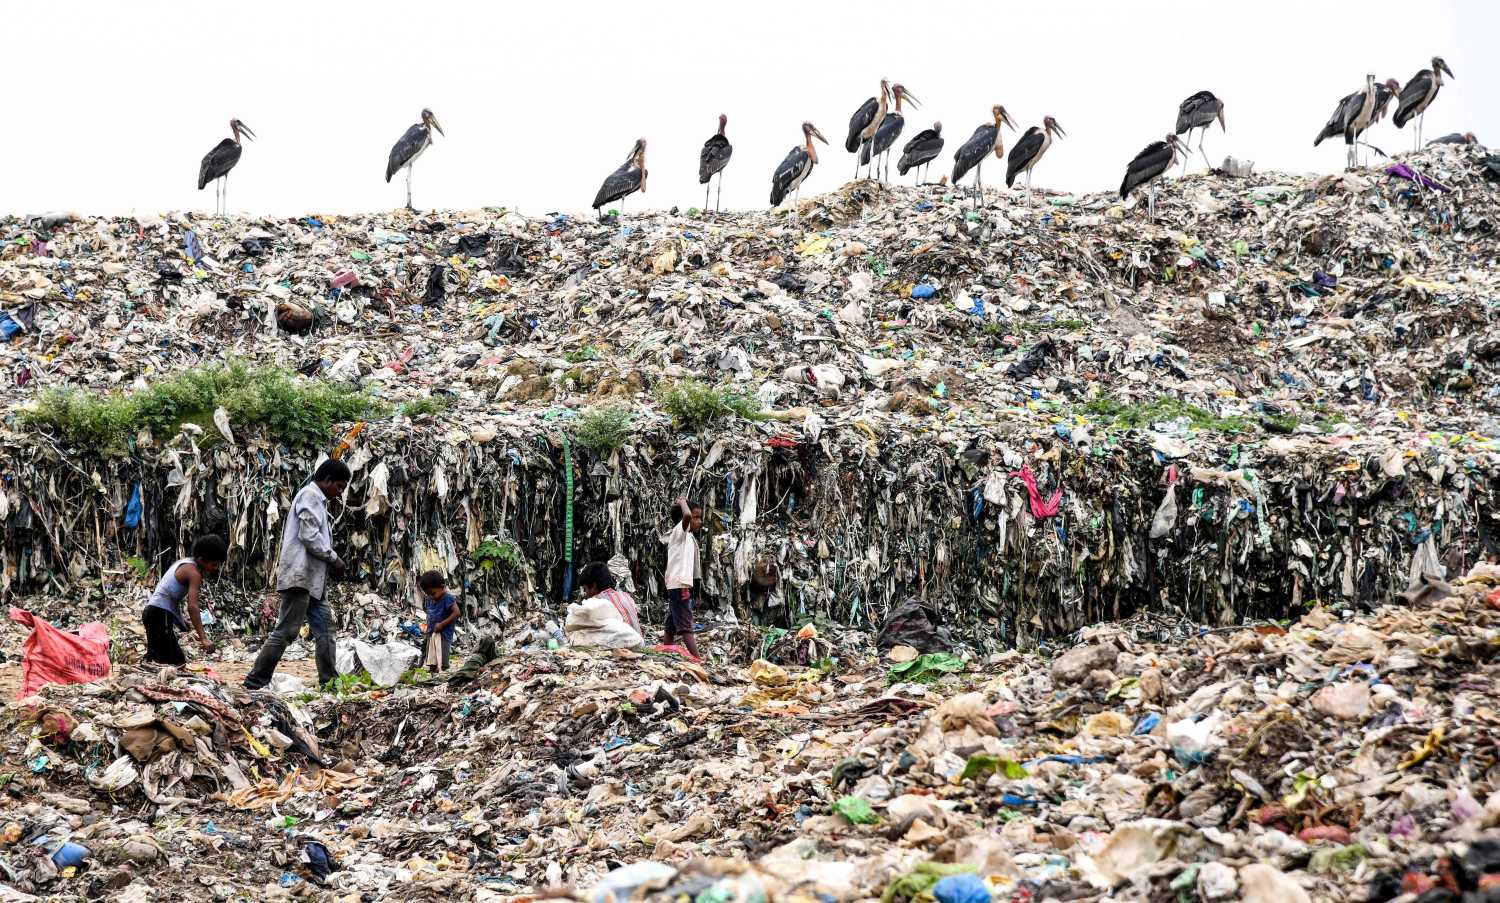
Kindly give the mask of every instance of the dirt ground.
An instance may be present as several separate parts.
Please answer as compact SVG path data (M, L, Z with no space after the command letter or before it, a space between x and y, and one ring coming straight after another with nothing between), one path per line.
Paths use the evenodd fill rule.
M205 659L193 643L187 642L183 647L189 658L188 670L201 671L206 666L223 682L236 684L242 681L253 664L253 658L235 661L223 661L218 653ZM22 671L19 647L6 651L7 659L0 667L0 700L14 699L21 685ZM310 685L316 683L317 673L315 661L311 657L298 660L283 660L276 672L300 677Z

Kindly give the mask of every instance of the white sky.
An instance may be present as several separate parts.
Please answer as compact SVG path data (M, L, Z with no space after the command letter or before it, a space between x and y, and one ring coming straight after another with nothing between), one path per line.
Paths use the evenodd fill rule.
M931 176L951 168L951 153L1000 101L1023 129L1051 113L1069 133L1036 169L1035 184L1080 192L1116 187L1130 157L1171 128L1179 100L1205 87L1225 99L1228 133L1210 132L1206 147L1216 164L1227 154L1255 160L1259 169L1334 170L1345 160L1342 142L1310 144L1340 97L1360 87L1367 71L1404 82L1436 52L1456 73L1429 110L1424 137L1469 130L1500 146L1500 57L1492 50L1500 6L1491 2L1097 2L989 3L913 2L584 3L384 2L165 2L54 0L6 3L4 134L0 144L0 213L212 210L213 189L195 190L199 162L237 116L258 132L228 182L231 210L259 214L384 210L404 203L402 178L382 181L388 149L427 105L446 130L417 164L413 185L418 208L505 205L527 212L586 211L599 184L641 135L648 139L649 193L628 198L625 209L701 205L697 154L724 111L735 150L724 179L724 207L767 207L771 174L809 118L830 138L802 194L834 190L852 175L852 157L841 148L849 117L884 76L905 83L925 104L909 117L901 141L940 118L948 143ZM1410 147L1411 135L1384 122L1369 137L1388 152ZM1002 185L1003 171L986 166L987 185Z

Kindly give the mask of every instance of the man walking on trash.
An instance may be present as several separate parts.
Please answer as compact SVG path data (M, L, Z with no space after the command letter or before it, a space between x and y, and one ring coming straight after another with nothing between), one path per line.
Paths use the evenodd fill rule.
M296 494L284 524L277 575L277 588L280 598L279 620L266 639L244 684L247 689L256 690L269 684L286 647L296 636L305 620L309 625L315 642L315 654L319 684L326 685L337 676L331 611L325 597L327 578L330 573L336 578L344 574L346 568L333 549L326 500L342 495L350 480L350 470L341 460L327 459L316 469L312 480Z
M698 547L695 533L700 529L702 520L702 506L695 503L691 504L683 497L678 497L673 509L679 520L667 538L667 566L665 576L668 605L664 644L672 645L675 639L696 659L700 658L694 630L693 595L694 583L698 575Z

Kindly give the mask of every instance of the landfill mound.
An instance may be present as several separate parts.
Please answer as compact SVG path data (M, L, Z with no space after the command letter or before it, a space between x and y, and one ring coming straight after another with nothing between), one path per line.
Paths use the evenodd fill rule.
M748 667L702 668L670 655L487 642L449 679L278 697L218 683L211 674L126 668L99 683L48 687L19 706L5 745L11 774L0 809L5 898L431 900L849 901L1302 901L1485 901L1500 882L1500 793L1496 793L1495 694L1500 630L1500 566L1481 564L1451 583L1436 580L1370 613L1316 608L1294 623L1200 630L1159 642L1149 621L1093 629L1055 659L1012 651L967 661L939 649L892 644L879 654L853 634L786 633Z
M789 210L727 214L655 213L598 221L493 210L269 220L178 215L107 219L57 215L0 220L0 353L15 387L0 443L1 596L68 624L135 607L137 592L202 531L224 532L234 550L216 608L231 631L254 631L285 506L322 453L341 452L355 472L335 536L357 575L337 606L346 628L379 629L428 566L459 575L470 621L496 627L557 604L583 562L613 558L630 572L649 619L662 616L663 531L672 498L683 492L707 504L703 567L705 600L723 616L787 627L812 614L860 627L877 626L894 605L919 597L981 648L1014 647L1148 609L1215 625L1292 614L1313 599L1376 606L1426 572L1440 576L1494 549L1496 223L1500 197L1474 147L1434 146L1384 169L1319 177L1195 175L1163 184L1157 223L1112 195L1002 194L977 211L947 187L899 188L862 180ZM279 442L217 410L185 411L182 429L130 429L119 448L84 446L24 418L52 390L74 387L96 394L142 386L236 357L365 392L388 407L381 418L331 429L314 444Z

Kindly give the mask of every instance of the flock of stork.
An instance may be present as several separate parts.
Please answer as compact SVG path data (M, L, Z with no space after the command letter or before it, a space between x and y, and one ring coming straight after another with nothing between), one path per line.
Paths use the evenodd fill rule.
M1414 150L1420 147L1423 116L1452 70L1437 56L1402 87L1393 78L1379 83L1371 73L1362 89L1342 98L1313 144L1342 134L1347 148L1347 166L1356 166L1360 146L1384 153L1361 139L1365 132L1382 119L1392 96L1399 99L1393 120L1399 129L1415 118ZM1056 138L1067 135L1051 115L1025 132L1006 157L1001 127L1017 128L1004 107L996 103L991 110L992 120L980 125L955 153L951 179L955 186L972 170L975 206L983 202L982 164L990 154L1006 163L1006 187L1012 187L1017 176L1024 174L1029 196L1032 171ZM1154 220L1155 182L1181 158L1185 175L1193 131L1199 130L1198 149L1208 164L1203 135L1216 120L1225 130L1224 103L1210 91L1199 91L1180 103L1174 131L1146 147L1130 161L1120 188L1122 200L1142 186L1149 186L1147 213ZM881 80L878 95L868 98L850 119L844 148L856 156L855 179L864 165L870 178L889 178L889 154L904 128L903 103L919 109L920 103L905 86ZM802 143L793 147L773 173L770 203L775 208L789 196L800 197L800 186L819 161L814 141L829 142L811 121L801 123ZM226 206L227 175L240 159L242 139L256 137L238 118L230 121L232 137L224 139L202 159L198 188L216 182L216 213ZM391 149L387 164L386 182L404 168L407 182L407 207L412 208L411 179L413 164L431 144L433 130L444 134L432 111L427 108ZM604 180L592 204L596 211L646 188L646 139L638 139L621 165ZM712 180L718 175L721 200L723 172L734 151L725 134L727 115L719 115L717 132L705 142L700 155L699 180L705 187L704 210L708 209ZM928 165L940 154L944 145L941 121L905 142L896 166L900 176ZM1473 141L1472 135L1452 135L1438 141Z

